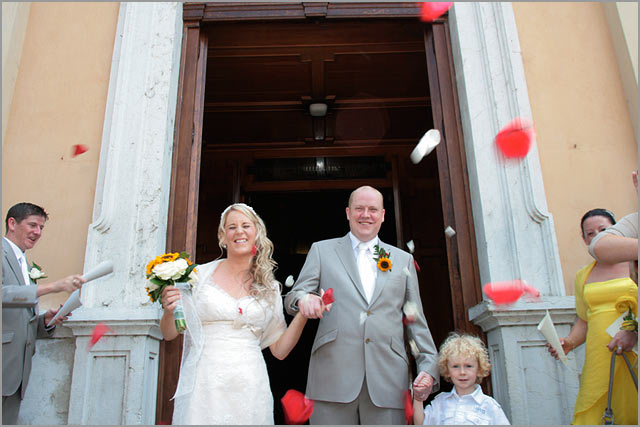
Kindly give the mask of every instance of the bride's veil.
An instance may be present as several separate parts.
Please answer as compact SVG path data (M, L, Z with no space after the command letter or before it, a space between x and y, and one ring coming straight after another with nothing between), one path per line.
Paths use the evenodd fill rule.
M186 329L184 333L183 352L181 361L180 372L178 383L173 399L190 394L194 388L196 376L196 367L200 357L203 347L202 325L196 310L194 299L190 291L181 291L181 294L186 324ZM213 272L216 262L212 262L197 267L198 281L194 287L194 292L197 293L197 287L209 280L209 278Z

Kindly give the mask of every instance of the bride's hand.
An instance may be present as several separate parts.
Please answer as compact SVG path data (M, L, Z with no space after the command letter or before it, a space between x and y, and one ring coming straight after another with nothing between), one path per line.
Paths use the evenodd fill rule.
M166 286L162 292L162 305L164 310L171 311L177 306L177 301L181 299L180 292L176 287L172 286Z

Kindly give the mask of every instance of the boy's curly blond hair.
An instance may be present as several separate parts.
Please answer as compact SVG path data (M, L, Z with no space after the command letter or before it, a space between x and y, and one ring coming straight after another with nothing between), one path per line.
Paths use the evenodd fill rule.
M440 373L447 381L451 382L448 367L448 363L451 358L461 357L468 358L477 358L478 364L478 369L476 381L479 384L483 379L489 375L491 368L488 352L486 346L478 337L468 334L462 334L455 332L451 332L440 348L438 359L438 366Z

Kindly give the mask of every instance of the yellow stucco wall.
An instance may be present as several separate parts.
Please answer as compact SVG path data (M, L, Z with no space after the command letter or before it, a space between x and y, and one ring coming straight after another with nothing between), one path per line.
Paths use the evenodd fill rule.
M119 7L118 3L44 3L33 2L31 7L2 150L2 220L9 207L18 202L29 201L44 207L50 216L41 239L34 249L28 253L28 259L41 265L51 280L75 273L82 273L88 228L91 221L110 69ZM53 306L66 300L67 294L53 294L42 298L40 302L41 309ZM71 157L72 145L81 143L89 146L89 151L75 158Z
M580 235L579 222L582 215L591 208L602 207L610 209L619 217L636 210L638 200L631 181L631 171L637 169L638 153L609 29L600 3L561 2L557 3L513 3L533 117L536 126L538 147L548 205L554 219L565 285L568 294L573 294L573 281L576 270L591 260Z

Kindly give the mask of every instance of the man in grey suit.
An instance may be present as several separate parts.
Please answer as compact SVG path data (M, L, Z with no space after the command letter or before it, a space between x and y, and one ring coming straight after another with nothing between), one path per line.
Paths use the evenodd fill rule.
M36 338L51 337L55 324L49 328L45 326L59 310L50 308L46 313L38 314L37 303L39 297L48 293L65 291L72 292L82 286L86 281L77 274L48 284L36 284L31 275L25 252L33 248L39 239L48 216L44 209L30 203L20 203L10 208L5 219L6 234L3 239L2 276L2 390L3 397L2 414L3 424L17 424L21 401L24 396L29 379L32 357L35 352ZM66 320L65 316L56 320L56 324Z
M413 258L409 253L379 240L378 235L385 213L382 194L372 187L364 186L352 191L346 213L351 231L343 237L316 242L311 247L295 285L285 299L287 313L292 314L299 310L306 318L321 318L312 348L308 374L306 396L316 402L310 424L404 424L404 409L403 391L408 390L410 382L408 357L405 348L403 325L403 308L408 301L417 307L416 321L406 326L407 339L414 341L418 349L416 360L419 374L413 383L414 396L423 402L431 392L438 390L437 352L423 313ZM330 311L323 313L325 308L318 294L333 287L335 300ZM390 270L374 261L376 246L389 254Z

